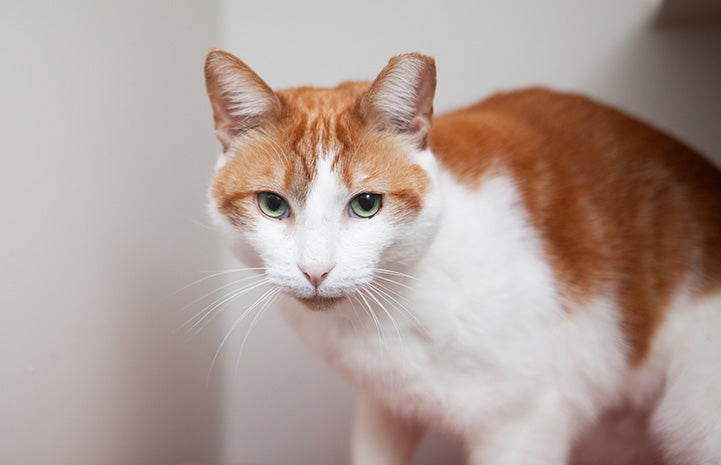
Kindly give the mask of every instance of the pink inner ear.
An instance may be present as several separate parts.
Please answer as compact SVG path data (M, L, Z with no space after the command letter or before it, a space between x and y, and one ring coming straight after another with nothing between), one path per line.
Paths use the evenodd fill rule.
M406 54L393 57L387 66L383 69L361 101L361 108L364 114L374 127L381 129L390 129L403 134L414 136L421 146L425 146L425 139L429 130L433 111L433 100L436 82L435 65L433 59L419 54Z
M420 134L427 135L430 129L430 118L417 116L413 120L411 128L411 132L414 134Z
M220 50L211 50L206 60L205 71L207 92L213 109L216 135L225 149L229 146L233 139L246 132L265 123L279 113L281 105L277 96L267 84L249 67L238 58L227 52Z

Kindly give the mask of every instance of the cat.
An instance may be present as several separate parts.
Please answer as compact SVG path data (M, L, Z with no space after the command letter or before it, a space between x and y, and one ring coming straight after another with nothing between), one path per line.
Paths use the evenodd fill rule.
M353 465L406 465L425 430L438 427L461 439L470 465L649 464L721 465L721 172L709 162L675 139L589 98L538 88L496 94L472 106L433 118L435 60L417 53L394 56L373 82L345 82L334 88L305 87L274 91L238 57L214 48L206 58L205 73L217 137L223 148L210 189L212 215L240 260L261 270L272 288L304 303L284 310L293 328L320 355L361 389L350 447Z

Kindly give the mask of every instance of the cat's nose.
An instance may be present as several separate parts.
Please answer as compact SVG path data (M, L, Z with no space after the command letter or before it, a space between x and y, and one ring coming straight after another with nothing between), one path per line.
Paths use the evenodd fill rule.
M334 267L336 265L318 264L311 265L298 265L299 268L309 282L317 289L328 276L330 272Z

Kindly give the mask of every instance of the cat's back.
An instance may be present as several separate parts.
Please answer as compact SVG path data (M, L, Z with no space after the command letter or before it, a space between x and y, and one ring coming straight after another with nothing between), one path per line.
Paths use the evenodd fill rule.
M495 95L473 106L436 117L430 139L430 147L442 165L461 183L472 189L478 187L490 173L510 175L518 189L523 203L543 243L545 253L562 288L571 301L581 301L608 288L616 289L617 304L628 318L624 326L633 348L632 358L639 362L647 352L654 333L672 299L683 288L691 289L694 295L714 294L721 291L721 172L703 157L678 141L622 113L582 96L541 89L531 89Z
M437 158L463 182L473 186L488 169L500 164L515 169L538 166L570 170L578 176L635 176L627 169L644 167L657 170L657 175L672 173L677 177L676 181L703 188L706 193L721 194L721 172L702 156L673 138L625 114L582 95L558 92L543 88L532 88L496 94L472 106L438 116L434 120L430 143Z

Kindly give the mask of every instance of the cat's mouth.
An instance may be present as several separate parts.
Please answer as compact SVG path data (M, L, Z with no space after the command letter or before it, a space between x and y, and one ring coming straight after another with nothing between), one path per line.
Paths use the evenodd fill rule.
M342 301L344 297L323 297L318 295L314 295L316 296L305 298L297 297L297 299L312 311L326 311L331 309L341 301Z

